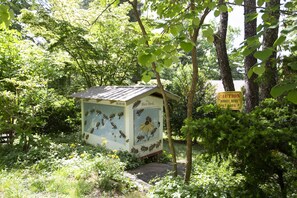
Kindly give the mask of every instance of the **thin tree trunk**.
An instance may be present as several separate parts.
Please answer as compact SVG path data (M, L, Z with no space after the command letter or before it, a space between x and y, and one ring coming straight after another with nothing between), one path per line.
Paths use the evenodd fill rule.
M258 105L259 101L259 88L257 83L255 82L256 76L254 73L251 77L252 78L248 78L248 72L251 68L253 66L257 63L257 59L253 56L254 52L249 55L245 57L244 61L245 71L246 91L245 95L246 103L246 111L249 112L256 106ZM255 19L251 21L247 21L247 15L251 14L256 13L256 1L254 0L244 0L244 13L245 17L244 24L245 22L244 33L244 39L246 39L250 37L255 36L257 32L256 30L257 26L257 22L256 19Z
M263 75L262 76L262 80L260 86L260 100L264 100L265 98L269 98L271 97L270 92L273 86L274 87L277 83L277 76L278 78L276 63L277 54L276 51L273 51L272 55L269 57L265 65L265 71ZM266 11L267 9L269 15L269 19L268 19L271 24L277 24L279 20L280 14L280 0L269 0L271 1L266 3ZM263 40L263 49L270 48L272 48L274 43L278 37L279 25L278 27L278 24L276 28L266 28L264 33Z
M197 40L199 33L199 31L206 17L210 11L209 8L205 9L200 21L199 26L195 28L193 33L191 36L191 40L195 45L192 50L191 52L192 64L192 81L189 93L188 92L187 111L187 118L188 120L192 120L193 110L193 103L197 85L198 81L198 67L197 50L196 46L197 44ZM192 131L187 131L186 136L186 166L185 177L184 179L186 184L188 184L190 180L192 165ZM195 4L196 3L192 0L191 3L191 10L193 11L196 9Z
M152 68L156 76L158 86L161 92L163 99L166 117L166 128L167 130L169 147L172 155L173 171L173 175L176 176L177 176L177 166L175 149L173 143L171 127L170 120L170 111L169 106L168 99L161 81L161 78L159 74L156 69L156 64L154 61L152 64ZM138 3L137 0L133 0L133 2L128 2L132 5L134 14L139 25L141 30L144 37L147 37L147 33L143 24L140 18L140 15L137 8ZM149 48L149 44L147 41L146 44Z
M229 58L227 52L226 43L226 39L228 24L228 12L222 12L220 16L220 25L218 31L214 36L214 43L216 50L218 62L220 69L220 73L225 92L226 91L235 91L232 75L232 74L229 62ZM219 0L219 4L222 5L226 5L225 0Z

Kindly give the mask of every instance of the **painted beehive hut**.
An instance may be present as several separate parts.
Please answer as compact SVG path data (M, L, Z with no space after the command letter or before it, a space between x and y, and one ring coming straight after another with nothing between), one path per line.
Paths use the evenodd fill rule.
M121 150L125 150L135 154L140 157L156 154L162 151L163 147L163 100L159 88L155 86L103 86L99 87L93 87L85 91L73 94L72 96L81 100L82 122L82 136L87 143L94 145L103 145L110 149ZM179 97L166 91L168 98L177 100Z

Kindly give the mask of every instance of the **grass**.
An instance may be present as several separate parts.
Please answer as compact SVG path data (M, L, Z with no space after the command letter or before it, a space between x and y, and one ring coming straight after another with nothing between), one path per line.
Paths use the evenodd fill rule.
M185 141L181 140L174 140L174 147L176 152L177 160L177 161L181 163L185 163L186 161L186 145ZM197 144L193 144L192 148L193 156L200 155L203 149L201 145ZM164 139L163 144L163 149L168 153L170 153L169 145L168 144L168 140Z
M127 166L124 162L120 160L122 154L127 162L129 159L130 155L126 153L121 153L110 151L100 147L96 147L79 143L78 138L74 136L66 138L61 137L53 138L44 136L42 137L36 137L36 141L28 152L24 153L19 145L0 145L0 197L66 197L129 197L132 193L132 197L136 197L137 191L135 184L124 176L123 172ZM138 161L134 161L135 167Z
M135 168L144 163L127 152L120 152L107 150L103 147L96 147L82 143L76 133L69 135L60 134L56 137L44 136L35 136L35 140L28 152L23 152L18 140L15 141L16 145L0 145L0 197L84 197L144 197L143 193L137 191L136 187L133 182L124 177L123 170ZM184 162L186 147L183 141L176 141L174 142L179 162ZM193 145L193 154L199 154L202 148L197 145ZM170 153L166 139L164 142L164 150Z

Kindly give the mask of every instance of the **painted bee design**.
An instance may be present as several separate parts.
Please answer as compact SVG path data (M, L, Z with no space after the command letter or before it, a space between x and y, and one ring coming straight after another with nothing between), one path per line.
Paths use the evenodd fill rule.
M105 124L105 123L104 119L101 119L102 125L103 127Z
M157 130L157 128L155 128L151 131L151 135L154 136L154 135Z
M124 114L124 112L122 112L118 113L119 120L120 118L121 120L121 118Z
M134 103L132 108L134 109L135 108L139 106L141 102L139 99L138 101L137 101Z
M126 137L125 133L121 130L119 130L120 135L120 139L121 137L126 138Z
M99 110L96 110L97 115L99 115L103 113Z
M89 112L87 110L84 115L87 116L89 115Z
M158 148L161 144L161 140L159 140L156 144L156 148Z
M107 120L109 119L107 115L105 114L103 114L103 118Z
M144 109L140 109L136 111L136 114L139 116L143 113Z
M90 110L91 113L94 113L95 111L95 109Z
M131 153L135 153L135 154L139 152L138 149L137 149L133 147L131 150Z
M145 137L142 135L138 136L137 137L137 142L138 142L142 141Z
M99 128L100 124L100 122L97 122L96 124L97 130Z
M109 123L112 125L112 129L117 129L117 127L113 122Z
M147 151L149 148L145 146L142 146L141 149L141 151Z
M149 147L149 151L152 151L156 146L155 142L154 144L150 145Z
M89 134L86 135L86 141L89 137Z
M114 113L109 116L110 122L115 116L115 114Z
M94 131L94 128L93 127L90 131L91 135Z

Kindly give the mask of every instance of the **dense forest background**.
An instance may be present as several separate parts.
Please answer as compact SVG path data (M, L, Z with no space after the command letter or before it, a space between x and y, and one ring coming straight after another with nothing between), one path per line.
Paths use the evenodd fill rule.
M39 141L35 135L70 133L79 131L79 104L69 97L72 93L94 86L148 84L156 84L162 90L166 89L180 96L180 102L168 102L164 94L167 135L174 165L176 165L175 151L172 143L173 139L183 139L187 143L185 185L191 186L197 178L190 179L193 171L192 158L192 142L200 142L209 156L215 156L222 159L232 158L230 163L234 170L246 177L237 190L226 189L229 192L257 196L271 196L272 192L281 197L296 196L296 140L297 71L297 25L296 0L281 2L277 0L236 0L231 2L223 0L202 2L193 0L169 1L106 0L38 0L34 1L14 0L0 0L0 133L14 133L23 152L28 152ZM225 91L235 91L233 80L245 80L246 84L243 90L245 104L242 112L235 112L218 109L215 105L215 92L208 80L222 80ZM244 6L244 39L239 47L232 46L234 40L241 31L228 25L228 14L237 6ZM269 192L271 186L274 190Z

